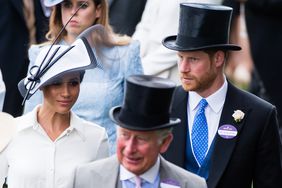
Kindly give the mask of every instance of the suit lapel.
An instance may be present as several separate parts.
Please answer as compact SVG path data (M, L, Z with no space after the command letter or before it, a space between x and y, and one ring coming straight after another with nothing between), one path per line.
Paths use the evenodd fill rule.
M187 120L187 103L188 93L185 91L183 89L180 85L176 90L174 94L172 105L172 110L171 117L181 118L181 123L175 127L174 126L173 132L175 136L168 150L167 155L166 154L164 155L167 160L172 162L177 165L184 168L185 164L185 154L186 148L187 128L188 127ZM180 157L174 157L176 153Z
M105 172L105 178L106 182L103 182L103 187L106 188L115 188L113 187L121 188L121 185L119 179L119 163L116 155L114 155L107 161L108 165L103 169L102 169L101 173Z
M235 110L240 110L246 114L250 110L243 105L241 99L237 96L240 96L237 89L229 83L228 85L228 89L226 98L219 124L219 127L228 124L234 126L237 130L237 134L234 138L230 139L225 139L220 136L216 133L215 140L215 144L213 153L211 159L211 164L209 172L209 177L207 183L209 188L215 188L225 169L231 157L236 144L238 139L240 135L241 130L244 125L244 118L240 123L236 123L232 115Z
M164 158L160 157L160 184L162 183L166 183L179 186L180 187L184 187L183 184L185 184L186 179L182 181L180 177L177 177L175 173L173 173L173 172L169 166L168 163ZM160 188L160 185L159 186Z
M161 156L160 159L160 183L165 180L169 178L170 178L169 172L167 170L167 165L165 163L163 158Z

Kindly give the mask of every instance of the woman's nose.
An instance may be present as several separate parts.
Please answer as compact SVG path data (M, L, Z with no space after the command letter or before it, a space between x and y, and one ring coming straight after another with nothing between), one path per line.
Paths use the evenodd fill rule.
M70 96L70 87L67 83L63 83L65 84L62 84L61 92L62 96L66 97Z
M78 12L76 12L78 8L77 6L73 6L71 10L72 15L76 14Z

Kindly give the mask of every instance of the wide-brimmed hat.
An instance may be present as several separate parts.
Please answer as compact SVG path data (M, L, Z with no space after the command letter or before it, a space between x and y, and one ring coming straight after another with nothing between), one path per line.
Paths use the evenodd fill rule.
M97 65L97 60L96 56L95 51L90 43L85 36L80 36L74 43L69 46L67 45L53 45L52 47L48 46L42 48L37 57L34 65L30 68L27 76L19 82L18 87L21 95L26 98L24 100L28 99L40 88L52 83L55 79L60 78L66 74L75 72L79 72L83 73L87 69L95 68Z
M0 152L6 147L11 140L12 138L15 134L17 129L16 130L16 126L15 122L14 117L9 114L4 112L0 112Z
M178 34L173 36L169 36L165 38L162 42L164 46L172 50L181 51L191 51L211 49L230 50L241 50L241 47L233 44L229 44L229 35L231 19L232 12L232 8L227 6L212 4L188 3L180 3L180 12Z
M172 96L175 88L176 84L170 80L158 77L145 75L131 75L126 80L126 89L124 102L122 106L113 107L110 111L109 114L113 122L122 127L130 130L147 131L166 128L174 126L180 123L180 119L170 117L170 108Z
M44 5L47 7L51 7L58 4L62 2L64 0L44 0Z

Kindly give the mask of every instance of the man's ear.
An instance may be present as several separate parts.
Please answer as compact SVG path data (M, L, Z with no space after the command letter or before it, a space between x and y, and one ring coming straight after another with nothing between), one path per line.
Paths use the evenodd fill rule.
M218 51L214 54L214 58L215 64L217 67L222 66L223 66L225 59L225 52L220 50Z
M169 146L173 139L173 136L171 132L162 142L160 148L160 153L162 153L166 152Z

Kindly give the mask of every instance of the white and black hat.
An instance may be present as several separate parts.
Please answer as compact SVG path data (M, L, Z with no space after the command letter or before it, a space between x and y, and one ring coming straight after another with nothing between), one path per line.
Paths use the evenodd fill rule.
M44 0L44 5L47 7L51 7L56 5L62 2L64 0Z
M73 72L80 72L84 73L85 70L97 67L98 64L95 50L89 36L93 33L98 26L92 26L91 32L82 33L78 38L73 44L69 46L65 45L57 45L47 46L42 49L39 53L35 61L35 64L30 68L27 76L19 82L18 87L19 90L24 99L23 103L31 97L38 89L47 85L54 81L54 79L60 78L66 74Z

